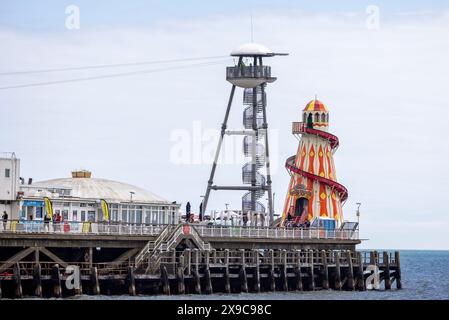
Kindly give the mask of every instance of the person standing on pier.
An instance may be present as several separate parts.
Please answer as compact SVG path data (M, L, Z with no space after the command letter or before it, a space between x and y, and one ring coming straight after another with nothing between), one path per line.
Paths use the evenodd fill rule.
M6 230L7 227L8 215L6 211L4 211L2 216L3 224L3 230Z
M190 218L191 207L190 202L187 202L186 207L186 222L189 222Z

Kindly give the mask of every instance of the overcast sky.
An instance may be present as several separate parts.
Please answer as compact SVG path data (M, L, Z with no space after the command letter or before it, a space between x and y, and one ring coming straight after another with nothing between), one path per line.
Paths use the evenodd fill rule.
M234 47L250 40L250 22L253 15L254 39L278 52L290 52L289 57L277 57L265 60L279 80L268 86L268 117L272 140L273 183L276 212L282 210L290 176L283 167L286 158L295 153L298 141L291 134L291 121L300 121L302 107L316 95L330 110L330 131L340 137L340 146L334 156L338 180L349 189L349 198L344 207L345 220L355 220L355 202L361 202L361 225L364 248L449 249L449 164L448 120L449 114L449 3L445 1L408 1L406 5L398 1L342 1L338 6L332 1L246 1L120 1L22 1L2 0L0 4L0 73L21 71L212 56L227 56ZM0 75L0 151L15 151L22 161L22 176L42 180L69 176L72 169L82 168L91 170L94 176L135 184L171 200L198 206L205 191L216 136L221 124L231 86L225 79L225 65L233 65L233 58L214 59L215 64L192 67L197 61L62 72L13 75ZM226 150L236 150L217 171L216 182L220 184L240 184L242 162L240 141L229 141ZM164 68L182 67L137 75L52 85L10 89L1 89L11 86ZM226 202L235 208L240 207L241 192L212 192L209 209L223 209ZM242 97L240 89L234 103L229 127L241 129ZM67 29L67 5L77 5L80 10L80 29ZM373 10L379 9L378 24Z

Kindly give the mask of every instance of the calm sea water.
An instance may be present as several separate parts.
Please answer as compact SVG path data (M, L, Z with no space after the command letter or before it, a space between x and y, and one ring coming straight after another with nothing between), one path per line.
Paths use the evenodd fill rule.
M328 300L341 299L348 300L359 299L365 300L388 299L400 300L417 299L442 299L449 300L449 251L401 251L401 262L403 290L378 291L352 292L340 291L290 292L286 293L280 292L275 293L247 294L228 294L168 296L139 296L135 297L125 296L80 296L72 299L94 299L117 300L128 299L159 300L173 299L180 300L231 299L229 300L255 299L262 300L267 299L274 300L278 299L285 300L315 300L324 299Z

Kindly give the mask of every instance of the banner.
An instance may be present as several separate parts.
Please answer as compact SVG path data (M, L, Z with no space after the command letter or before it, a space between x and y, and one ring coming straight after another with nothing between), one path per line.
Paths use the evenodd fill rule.
M54 218L53 217L53 211L52 204L51 200L47 197L44 197L45 207L47 215L49 215L50 219Z
M103 217L105 221L109 221L109 211L107 202L103 199L101 199L101 205L103 213Z

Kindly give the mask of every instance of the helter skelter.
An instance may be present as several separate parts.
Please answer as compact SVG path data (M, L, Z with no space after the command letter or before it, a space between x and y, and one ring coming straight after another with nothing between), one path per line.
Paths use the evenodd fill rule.
M282 216L281 224L285 225L288 220L299 225L317 218L335 222L335 227L339 227L343 220L342 206L348 197L348 191L344 186L337 182L335 166L334 165L333 154L340 144L336 136L328 132L329 122L329 113L325 105L315 98L307 104L302 113L303 122L292 122L292 133L300 140L296 155L289 157L286 161L285 166L291 176Z

